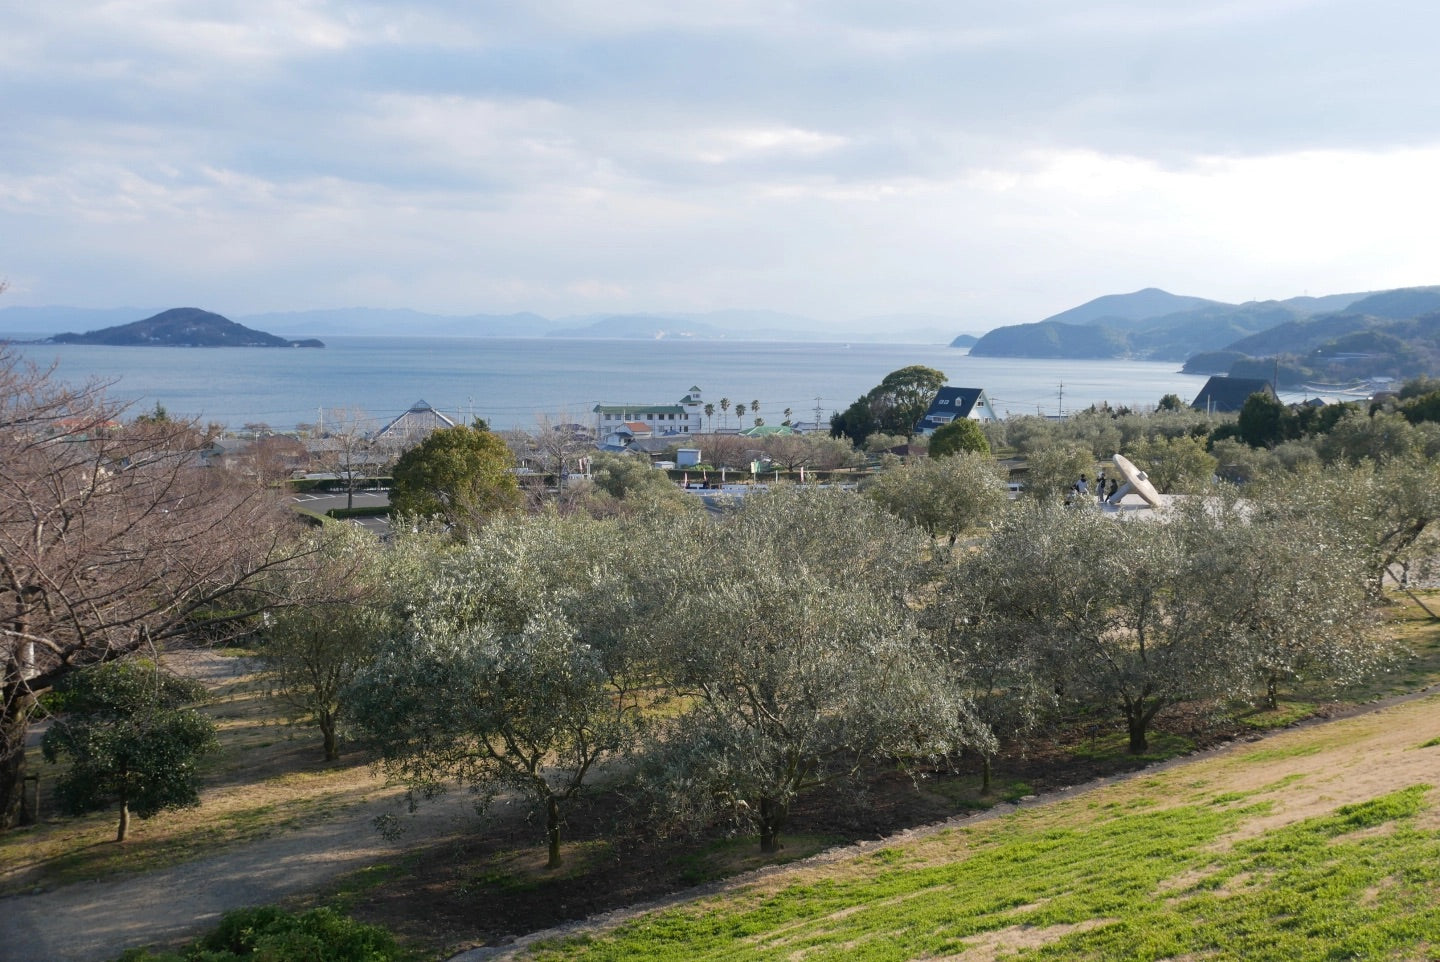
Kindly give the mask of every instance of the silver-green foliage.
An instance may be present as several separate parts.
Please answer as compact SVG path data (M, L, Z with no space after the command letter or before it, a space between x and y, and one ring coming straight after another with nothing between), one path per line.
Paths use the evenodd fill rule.
M259 655L269 672L273 688L300 717L313 720L321 732L325 760L338 759L340 727L347 714L347 689L399 627L392 592L402 581L400 559L412 554L405 546L422 541L421 535L402 536L388 551L369 531L350 525L327 525L310 538L313 562L309 591L317 601L277 610L260 636Z
M499 518L438 559L408 600L409 624L356 683L353 716L379 754L383 769L422 795L432 795L457 782L477 794L482 811L500 792L513 791L532 802L543 815L551 865L560 864L561 805L582 790L597 764L629 748L637 732L639 709L628 617L635 575L623 556L632 542L615 534L614 526L582 517L539 516Z
M1440 516L1440 462L1413 455L1379 462L1365 461L1353 467L1341 464L1307 470L1275 478L1253 495L1263 510L1278 520L1311 523L1329 532L1328 540L1359 556L1358 567L1370 586L1372 597L1379 594L1386 569L1410 559Z
M917 576L922 544L915 533L858 496L842 491L787 488L748 498L736 512L704 534L698 547L701 557L737 559L735 564L675 571L673 587L680 606L656 631L673 681L688 708L673 724L652 759L650 773L666 811L702 818L731 814L758 831L763 849L774 849L795 796L812 787L851 775L868 759L942 755L989 739L962 698L945 683L944 661L914 626L905 595Z
M1052 445L1028 455L1026 474L1023 491L1027 497L1044 502L1057 502L1065 498L1073 485L1082 474L1092 479L1096 472L1096 461L1090 449L1074 443Z
M1206 451L1202 440L1188 436L1168 437L1158 435L1137 442L1126 449L1126 453L1136 466L1145 471L1152 484L1163 494L1196 493L1208 487L1215 473L1218 462L1214 456Z
M886 510L927 532L933 538L947 536L952 546L961 531L995 520L1008 503L1004 474L988 455L966 452L941 458L925 458L892 467L879 475L864 491L869 497Z
M1083 706L1113 705L1125 718L1133 753L1146 750L1148 728L1158 712L1182 700L1273 694L1278 682L1301 679L1348 682L1374 665L1376 658L1358 563L1352 549L1320 525L1292 523L1250 504L1219 497L1191 501L1152 521L1119 521L1088 506L1021 505L956 577L969 590L948 602L955 610L947 621L951 647L996 651L1005 643L1032 653L1021 662L1045 673L1057 692Z

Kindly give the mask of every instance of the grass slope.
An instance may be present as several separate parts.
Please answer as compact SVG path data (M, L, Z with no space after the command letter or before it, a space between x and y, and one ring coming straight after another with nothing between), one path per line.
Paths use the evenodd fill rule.
M694 903L634 918L617 928L538 943L509 956L545 960L779 960L1084 959L1173 959L1262 960L1435 958L1440 945L1440 801L1430 783L1440 781L1440 698L1430 697L1360 717L1285 733L1262 743L1077 796L818 866L788 870Z

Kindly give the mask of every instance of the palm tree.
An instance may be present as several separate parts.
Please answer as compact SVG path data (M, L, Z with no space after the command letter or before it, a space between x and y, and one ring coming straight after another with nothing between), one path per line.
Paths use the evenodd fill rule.
M722 397L719 403L720 409L722 413L722 425L727 423L728 413L731 403L728 397Z
M792 421L792 409L788 407L783 410L784 421L781 423L786 426L790 426Z
M752 400L749 407L749 410L752 416L759 415L760 405L758 400Z
M715 405L712 403L706 403L703 408L707 421L707 431L710 430L713 423L713 416L715 412Z
M734 406L737 415L737 419L743 429L743 418L747 409L744 404L738 404Z

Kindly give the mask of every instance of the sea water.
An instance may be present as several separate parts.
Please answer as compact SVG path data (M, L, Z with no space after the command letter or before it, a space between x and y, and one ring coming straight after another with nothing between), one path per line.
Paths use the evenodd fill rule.
M107 383L110 398L127 402L131 416L161 406L169 413L238 428L259 422L281 431L349 411L380 425L422 400L458 421L482 417L495 429L534 427L540 419L591 424L596 403L675 404L693 385L717 408L712 426L738 426L734 405L746 405L745 426L758 416L768 424L780 424L788 407L794 420L826 420L875 386L889 372L913 364L943 370L952 386L983 387L1000 415L1069 413L1100 402L1148 409L1170 392L1189 402L1206 378L1179 373L1175 362L977 358L944 345L693 340L597 340L537 338L332 337L323 349L119 347L38 344L16 345L17 351L39 366L57 365L57 377L72 384L94 379ZM722 397L732 402L727 415L717 409Z

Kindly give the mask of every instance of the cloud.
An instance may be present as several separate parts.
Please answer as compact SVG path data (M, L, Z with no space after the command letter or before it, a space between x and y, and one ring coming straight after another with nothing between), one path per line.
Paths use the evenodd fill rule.
M556 313L761 306L838 318L909 310L1025 321L1100 294L1154 284L1212 297L1274 296L1423 282L1439 251L1426 235L1440 111L1431 47L1440 10L1402 0L1258 0L1188 5L1153 0L970 2L663 3L658 0L537 0L524 4L199 0L62 1L17 7L0 38L0 86L9 125L0 143L0 272L13 281L8 303L198 302L236 312L356 303L465 311L532 309Z

